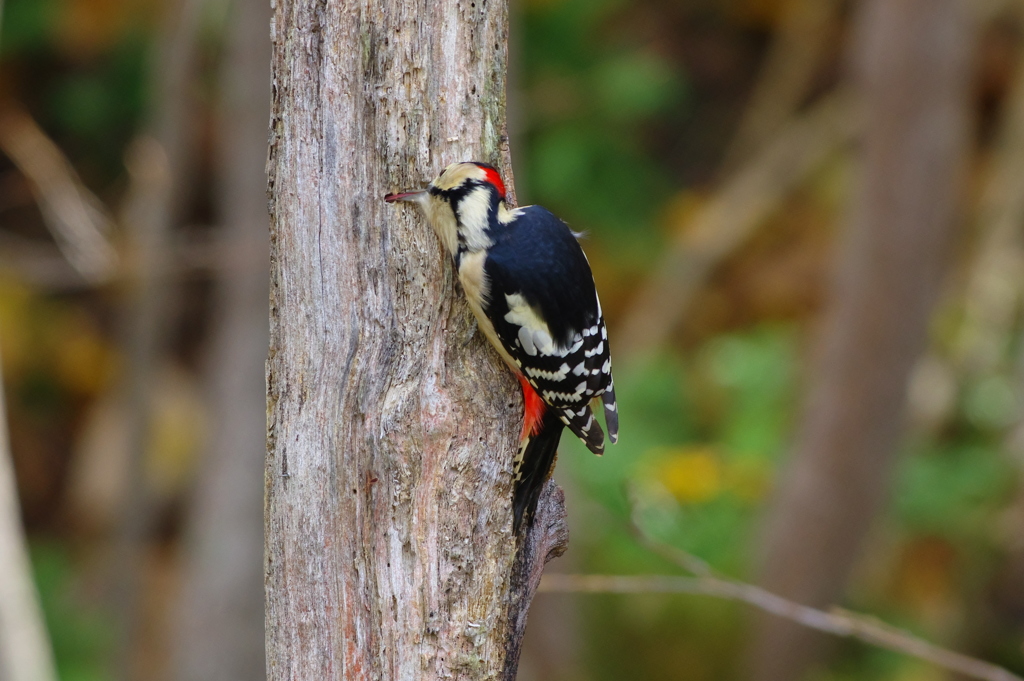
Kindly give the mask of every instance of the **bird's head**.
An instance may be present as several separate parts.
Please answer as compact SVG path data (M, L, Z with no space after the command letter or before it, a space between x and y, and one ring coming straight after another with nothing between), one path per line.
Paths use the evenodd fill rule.
M488 232L493 224L508 211L504 206L505 192L504 184L498 172L492 165L476 162L463 162L450 165L443 170L439 176L423 189L385 195L385 202L412 202L418 204L446 248L454 255L461 249L472 252L489 246L491 242Z

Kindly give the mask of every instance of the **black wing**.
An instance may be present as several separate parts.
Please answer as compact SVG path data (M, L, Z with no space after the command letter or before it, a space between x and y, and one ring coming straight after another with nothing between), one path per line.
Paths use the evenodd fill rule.
M603 453L604 435L590 408L590 401L599 396L604 397L606 421L613 443L617 435L617 421L607 335L590 267L582 250L568 226L543 207L532 206L518 210L518 217L497 234L484 266L489 285L489 299L486 311L503 346L544 401L558 413L560 419L595 453Z

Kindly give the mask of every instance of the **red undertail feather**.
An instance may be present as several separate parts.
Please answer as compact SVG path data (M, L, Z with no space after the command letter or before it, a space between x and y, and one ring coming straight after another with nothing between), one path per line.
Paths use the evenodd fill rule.
M524 406L524 422L520 440L524 439L529 435L535 435L539 433L543 416L546 408L545 403L523 375L517 374L523 392Z

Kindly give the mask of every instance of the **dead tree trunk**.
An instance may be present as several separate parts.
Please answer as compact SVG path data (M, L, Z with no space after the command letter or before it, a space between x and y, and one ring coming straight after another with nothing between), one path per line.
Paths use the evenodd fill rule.
M227 255L218 271L208 368L209 404L213 418L211 439L187 518L185 566L174 674L179 681L242 681L260 678L264 672L262 476L265 447L265 411L264 368L268 345L269 238L266 199L266 142L270 100L270 6L262 0L233 0L221 90L218 200Z
M861 6L854 58L864 99L865 127L860 185L853 198L818 369L809 392L792 459L769 523L762 583L771 590L811 606L827 606L839 600L863 539L883 501L903 423L907 379L913 364L924 348L931 310L937 297L957 210L958 190L963 173L968 130L968 87L971 34L964 4L958 0L865 0ZM762 616L755 629L750 658L750 677L759 681L780 681L801 678L817 647L817 634Z
M427 8L394 0L368 4L351 0L276 0L274 21L273 108L270 171L271 203L271 353L268 365L268 452L266 472L266 578L268 671L270 679L513 679L526 609L545 559L565 543L559 492L549 483L532 530L518 554L511 528L511 463L522 412L514 381L476 329L436 237L419 214L383 203L386 192L429 181L448 163L473 159L497 163L511 181L504 138L507 8L502 0L455 0Z

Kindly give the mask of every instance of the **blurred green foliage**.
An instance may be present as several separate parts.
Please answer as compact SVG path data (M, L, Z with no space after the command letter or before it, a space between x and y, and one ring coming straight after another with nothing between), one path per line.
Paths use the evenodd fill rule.
M61 9L59 0L5 0L0 35L0 54L6 58L15 55L28 57L33 55L46 56L53 44L51 37Z
M916 534L937 536L953 542L983 541L993 517L1007 503L1016 484L1013 466L992 443L955 441L947 443L933 443L917 452L908 452L897 475L897 493L895 497L895 511L905 530Z
M673 190L669 169L653 159L645 133L653 119L679 116L689 102L686 74L638 40L629 41L615 31L615 24L631 5L623 0L565 0L558 2L528 4L524 10L522 55L527 125L526 181L522 191L529 201L545 204L575 227L601 236L602 246L615 249L618 262L643 261L659 243L658 230L654 228L658 212Z
M726 574L750 580L760 518L769 500L774 478L784 467L786 448L799 407L801 338L792 328L775 326L715 337L686 359L663 355L634 372L616 375L622 440L598 460L571 438L565 438L556 478L573 480L590 500L571 519L575 531L581 523L587 527L573 535L581 571L605 574L674 573L679 570L638 546L628 531L627 484L638 490L645 529L660 539L698 555ZM1002 455L997 440L966 430L962 436L929 438L910 444L894 479L893 504L885 523L891 555L888 577L858 585L852 605L883 615L889 621L934 639L948 633L948 625L934 622L928 614L940 602L980 598L998 563L992 524L1010 503L1017 484L1015 464ZM744 607L698 596L594 596L583 602L592 679L725 679L736 673L734 657L743 640ZM820 680L901 678L915 669L931 678L918 662L856 643L847 643L836 667L815 673Z
M31 557L46 621L51 637L61 681L104 681L110 678L109 661L114 642L112 620L81 594L81 572L65 544L52 541L37 541L32 544Z
M0 57L6 65L5 73L19 81L15 83L21 103L28 106L42 126L57 141L88 185L102 193L123 173L123 153L129 141L136 132L146 104L145 71L150 52L151 32L143 17L123 6L109 9L107 14L85 21L77 15L75 3L64 0L5 0L3 21L0 25Z

